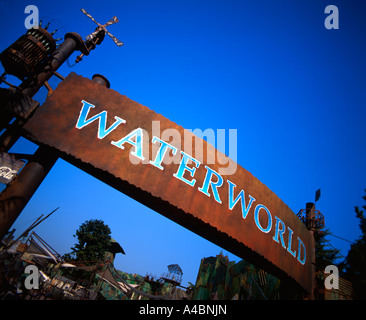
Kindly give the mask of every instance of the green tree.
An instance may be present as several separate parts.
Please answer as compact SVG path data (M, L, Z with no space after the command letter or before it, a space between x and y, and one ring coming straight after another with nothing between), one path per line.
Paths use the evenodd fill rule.
M341 258L340 251L332 246L330 242L326 237L331 234L330 230L322 227L315 230L314 234L315 246L315 262L316 282L315 299L324 299L324 272L326 267L330 265L337 265L337 260Z
M341 257L340 250L334 248L326 238L331 233L329 229L325 229L323 230L318 230L314 235L315 242L316 262L316 271L324 271L327 265L335 265L337 260Z
M111 236L110 237L111 232L110 228L101 220L95 220L91 219L93 220L88 220L81 224L74 237L76 237L78 241L71 249L72 250L71 254L65 254L64 257L67 258L73 258L74 260L88 262L87 264L92 264L97 261L104 258L105 253L109 246L110 246Z
M366 205L364 205L361 210L357 205L355 208L356 217L360 220L359 224L362 234L356 242L352 244L344 263L344 278L352 282L352 284L354 291L354 299L366 299L366 218L363 210L362 209L366 210ZM362 197L366 202L366 195Z

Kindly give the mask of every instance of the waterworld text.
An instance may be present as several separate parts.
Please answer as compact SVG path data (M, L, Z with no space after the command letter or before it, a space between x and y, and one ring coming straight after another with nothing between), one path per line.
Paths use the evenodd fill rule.
M125 150L125 144L131 145L130 158L134 157L149 165L151 165L160 170L164 171L163 160L170 151L174 155L179 154L178 170L173 175L174 178L178 179L189 186L194 187L196 183L195 174L202 162L200 160L181 150L176 146L163 140L156 136L152 136L151 143L158 146L155 158L152 160L146 159L144 155L144 143L146 131L139 127L135 129L117 141L110 141L111 145L122 150ZM292 257L296 258L299 263L304 265L306 261L306 249L302 240L297 236L297 246L293 244L295 236L292 229L283 222L280 218L275 215L273 220L271 212L265 205L258 203L254 209L254 220L257 227L262 233L269 233L274 225L275 231L274 235L272 239L283 247ZM225 182L228 184L228 209L231 210L240 202L241 206L242 218L246 219L253 205L257 201L251 194L247 203L245 199L245 192L243 189L234 197L236 185L227 178L224 182L223 174L214 170L208 166L204 165L206 172L202 186L198 187L198 191L209 197L213 196L213 199L220 204L222 203L219 191ZM98 122L97 139L104 139L120 125L124 124L128 121L120 117L114 116L115 122L107 128L107 111L105 110L87 119L90 109L94 108L94 105L84 100L81 100L81 110L78 118L75 127L80 130L89 125L94 121ZM266 225L259 221L262 214L265 217ZM287 244L284 235L286 231L288 231Z

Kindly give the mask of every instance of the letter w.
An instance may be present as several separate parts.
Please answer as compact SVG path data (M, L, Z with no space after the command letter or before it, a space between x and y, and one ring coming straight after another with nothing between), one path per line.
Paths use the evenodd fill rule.
M86 119L88 115L90 108L94 108L95 106L83 100L82 101L83 105L75 128L80 129L95 121L99 119L98 126L98 139L102 139L115 129L118 125L122 123L126 123L126 120L123 119L116 116L114 118L117 120L107 129L106 130L107 115L107 111L103 111L87 120Z
M234 188L237 186L229 180L227 180L227 181L229 185L229 209L232 210L233 208L240 199L241 203L243 219L245 219L252 205L253 201L257 200L250 195L249 196L250 200L247 206L245 204L245 199L244 190L241 190L238 196L237 196L234 201Z

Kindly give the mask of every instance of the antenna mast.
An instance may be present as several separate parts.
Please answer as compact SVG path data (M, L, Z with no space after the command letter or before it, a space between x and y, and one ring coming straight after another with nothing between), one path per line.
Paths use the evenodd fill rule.
M0 81L8 84L9 88L0 88L0 99L1 103L0 116L0 129L7 129L0 135L0 152L7 152L21 136L22 128L29 117L39 107L39 102L32 99L42 86L50 87L47 82L54 74L63 80L63 77L57 73L58 68L76 51L80 51L81 55L77 59L78 63L84 55L88 55L96 46L102 42L106 33L119 47L124 44L106 30L107 26L118 22L117 17L113 17L106 24L102 25L95 21L96 20L82 8L82 12L98 25L94 32L87 36L85 42L78 33L72 32L65 35L64 40L59 46L55 43L58 39L52 38L55 32L49 33L47 27L27 30L26 34L22 36L0 54L0 60L4 67L5 71L1 76ZM17 218L58 159L58 153L50 148L41 145L31 159L12 182L0 195L0 241ZM8 73L19 78L22 82L19 86L15 86L4 80ZM15 116L15 121L9 123Z

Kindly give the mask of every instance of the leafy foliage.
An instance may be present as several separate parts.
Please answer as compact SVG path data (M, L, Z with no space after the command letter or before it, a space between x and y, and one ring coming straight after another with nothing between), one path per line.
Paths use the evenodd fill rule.
M111 232L110 228L101 220L95 220L91 219L82 223L74 236L78 239L78 242L71 248L72 252L63 256L66 258L72 258L73 260L82 261L88 264L93 264L97 261L104 258L105 253L109 246L110 246L111 236L110 237Z
M362 234L360 238L356 242L352 244L344 263L344 277L353 283L354 294L356 299L366 299L366 218L363 210L366 210L366 205L364 205L361 210L357 205L355 208L356 217L360 220L359 224ZM366 195L362 197L366 202Z
M315 257L316 265L316 271L324 271L327 265L335 265L337 260L341 257L339 250L332 247L326 237L331 233L329 229L324 229L314 233L316 258Z

